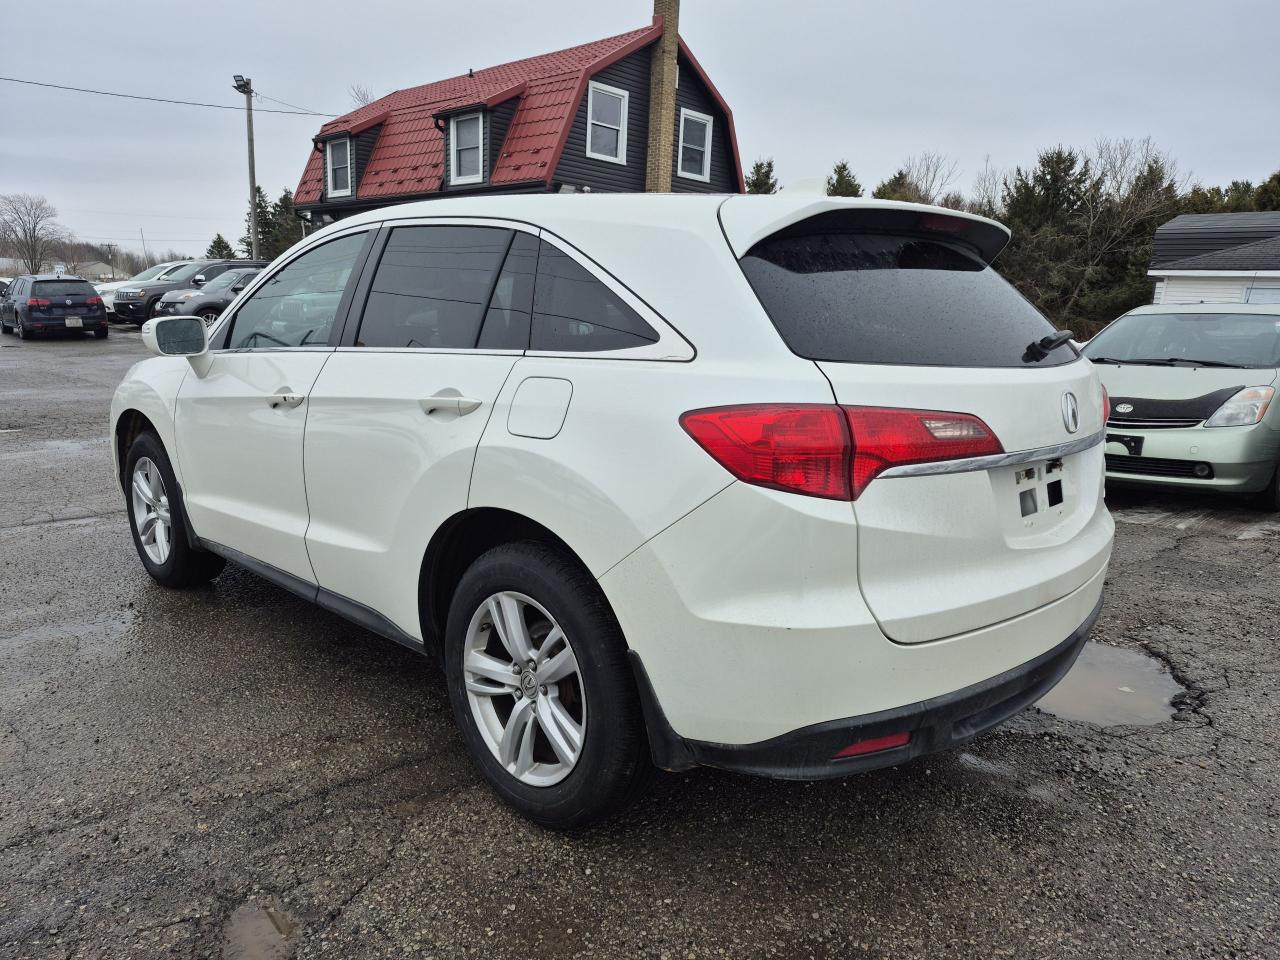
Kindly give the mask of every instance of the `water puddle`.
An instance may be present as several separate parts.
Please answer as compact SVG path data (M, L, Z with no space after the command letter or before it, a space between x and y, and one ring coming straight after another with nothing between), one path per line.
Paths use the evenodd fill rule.
M225 960L285 960L292 955L294 943L298 930L298 923L287 914L270 906L244 904L234 911L226 924L223 956Z
M1040 709L1068 720L1087 722L1101 726L1126 725L1148 725L1161 722L1173 715L1172 698L1184 690L1161 663L1140 650L1118 647L1090 641L1086 644L1073 668L1053 690L1036 704Z

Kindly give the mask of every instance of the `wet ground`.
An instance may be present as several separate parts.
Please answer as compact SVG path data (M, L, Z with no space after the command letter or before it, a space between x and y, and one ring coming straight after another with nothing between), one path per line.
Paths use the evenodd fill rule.
M767 782L708 771L661 778L651 796L623 819L576 838L544 833L520 821L494 800L464 759L440 680L430 665L240 571L228 570L210 590L174 594L151 585L133 553L104 438L109 392L142 350L136 334L115 330L109 341L0 342L0 958L531 957L1280 957L1280 615L1280 523L1235 501L1114 491L1118 538L1105 609L1075 704L1095 722L1032 710L963 750L853 779L812 785ZM1116 699L1157 714L1118 716Z

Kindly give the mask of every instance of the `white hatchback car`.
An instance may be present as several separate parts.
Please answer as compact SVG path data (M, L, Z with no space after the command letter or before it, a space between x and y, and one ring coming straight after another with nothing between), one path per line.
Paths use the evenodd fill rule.
M827 778L894 763L960 743L1040 698L1070 668L1100 607L1114 527L1102 499L1105 396L1090 364L988 265L1009 236L1000 224L947 209L786 193L775 196L519 196L443 199L361 213L306 238L260 275L207 334L199 318L155 318L142 333L157 354L131 369L112 401L112 439L139 556L153 578L170 587L207 582L229 559L379 634L440 657L465 747L495 791L536 823L575 828L618 809L643 788L654 765L674 771L703 764L774 777Z

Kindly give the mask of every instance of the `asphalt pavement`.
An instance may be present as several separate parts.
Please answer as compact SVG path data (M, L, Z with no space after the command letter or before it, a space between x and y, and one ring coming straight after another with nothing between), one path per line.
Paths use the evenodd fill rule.
M1181 686L1165 719L1139 726L1065 719L1034 709L960 750L889 770L821 784L767 782L708 770L661 777L651 795L623 818L575 837L550 834L521 821L492 796L464 757L439 674L430 663L232 567L208 589L179 593L152 585L135 556L110 462L106 415L113 386L144 352L136 332L114 327L110 340L0 342L0 958L727 957L1033 958L1280 957L1280 615L1280 521L1236 500L1112 491L1118 542L1095 640L1125 648ZM1099 668L1097 681L1123 697L1124 678Z

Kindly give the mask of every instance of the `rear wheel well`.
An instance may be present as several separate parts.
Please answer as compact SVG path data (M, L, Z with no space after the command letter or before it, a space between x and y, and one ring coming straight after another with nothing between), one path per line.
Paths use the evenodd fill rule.
M423 636L429 648L441 649L451 601L458 583L471 564L488 550L505 543L521 541L537 541L556 547L586 569L579 557L564 541L546 527L523 515L498 508L476 508L454 515L437 530L426 551L420 572L419 591L420 614Z
M131 409L122 413L117 422L116 429L117 460L122 480L124 475L128 453L135 439L144 432L158 433L151 421L139 411Z

